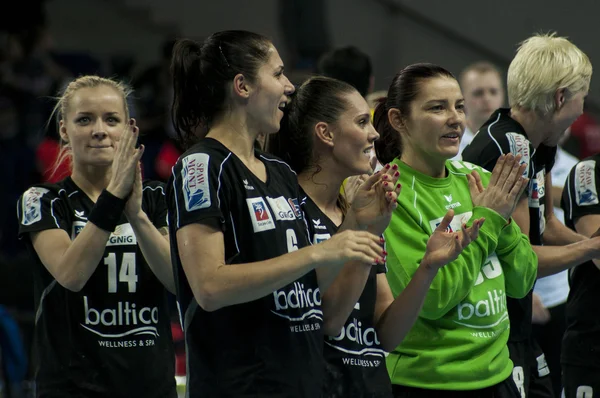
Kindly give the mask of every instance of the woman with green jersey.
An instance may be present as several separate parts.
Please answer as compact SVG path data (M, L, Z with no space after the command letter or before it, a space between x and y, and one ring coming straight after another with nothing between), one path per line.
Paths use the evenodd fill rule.
M324 376L321 398L392 398L391 384L384 359L388 352L400 343L416 319L430 284L441 267L458 257L461 251L477 238L482 219L472 227L450 233L446 231L452 219L453 211L448 211L428 242L419 268L403 293L394 298L385 276L386 263L368 264L347 263L327 290L323 290L322 307L325 315ZM297 173L300 186L299 200L308 226L310 241L316 244L335 235L343 221L348 207L340 190L343 180L354 175L364 175L371 170L369 155L374 143L379 136L372 125L369 106L357 90L348 84L331 78L316 76L309 79L298 88L286 108L286 114L282 120L279 133L268 138L269 151L283 160ZM398 176L397 166L386 165L381 172L381 182L387 185L393 176ZM386 224L369 226L368 232L380 235L386 228ZM398 195L400 187L396 185Z
M478 237L456 259L439 270L432 283L417 321L402 343L386 359L395 397L520 397L510 376L513 368L506 345L510 328L505 297L523 297L532 287L537 273L537 258L527 238L510 218L528 180L523 177L524 166L519 166L520 158L510 155L501 159L492 173L466 162L448 160L457 154L465 125L464 101L457 81L450 72L433 64L414 64L396 74L387 95L375 109L374 124L381 137L374 144L379 161L398 166L403 191L385 235L387 246L388 281L394 296L399 295L406 287L415 273L426 249L427 241L448 210L452 208L456 214L449 228L455 231L479 218L486 218Z

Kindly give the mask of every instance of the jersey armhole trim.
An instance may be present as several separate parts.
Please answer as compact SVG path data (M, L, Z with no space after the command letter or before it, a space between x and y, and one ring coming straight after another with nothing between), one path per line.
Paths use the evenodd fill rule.
M223 170L224 165L228 160L231 156L231 151L227 156L222 162L219 169L218 179L217 196L218 206L220 210L221 207L220 191L221 187L221 178Z
M235 256L231 256L234 257L240 253L240 251L238 243L236 230L235 225L232 214L231 212L229 213L231 222L233 235L236 248L237 252Z
M54 208L53 208L55 200L60 200L60 198L58 197L56 198L54 198L51 202L51 214L55 222L55 224L60 230L60 227L57 219L54 213Z
M34 325L37 325L38 321L42 314L43 310L43 306L45 297L50 293L57 283L58 282L54 279L43 291L41 295L40 300L37 311L36 312Z
M573 208L571 190L571 185L570 183L571 175L570 173L567 177L566 183L568 196L569 202L569 210L568 208L569 214L569 219L573 221Z

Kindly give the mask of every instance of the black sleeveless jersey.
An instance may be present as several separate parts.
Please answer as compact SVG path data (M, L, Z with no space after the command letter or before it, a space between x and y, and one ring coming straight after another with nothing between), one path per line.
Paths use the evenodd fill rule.
M35 307L34 366L38 397L128 397L137 396L162 398L175 397L174 360L166 290L150 269L143 256L132 228L123 214L115 231L109 237L102 260L81 291L73 292L61 286L43 265L31 242L30 233L53 229L62 229L74 240L87 223L87 218L94 205L91 199L69 177L55 184L36 185L23 194L17 205L20 224L19 234L25 241L34 259ZM142 208L157 228L167 226L167 214L163 186L158 183L144 183Z

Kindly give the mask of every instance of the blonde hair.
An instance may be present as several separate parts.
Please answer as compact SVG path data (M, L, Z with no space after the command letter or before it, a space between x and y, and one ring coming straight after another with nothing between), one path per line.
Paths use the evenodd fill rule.
M60 135L60 129L59 122L65 118L70 106L71 99L78 90L85 88L94 88L102 86L112 87L122 96L126 118L129 119L129 108L127 103L127 99L133 90L129 86L122 82L93 75L86 75L77 78L69 83L64 90L61 95L56 98L57 102L48 121L48 125L56 115L57 128ZM72 157L71 149L69 143L65 141L60 136L60 150L52 169L51 175L54 175L63 161L68 158Z
M556 36L556 32L547 34L537 34L522 42L508 70L507 88L510 107L520 107L536 111L544 116L553 113L556 107L555 100L555 92L560 89L566 89L567 100L573 95L589 88L592 72L592 66L588 56L566 38Z

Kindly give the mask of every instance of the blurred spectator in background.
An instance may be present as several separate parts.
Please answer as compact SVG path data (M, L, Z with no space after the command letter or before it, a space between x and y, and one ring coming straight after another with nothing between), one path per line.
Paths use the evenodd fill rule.
M140 142L145 145L145 153L142 159L144 172L144 178L165 180L169 178L171 168L175 163L181 151L176 143L170 115L170 109L173 97L170 74L170 65L172 52L175 40L169 39L162 44L160 61L142 72L133 82L136 92L136 107L138 111L137 120L140 130Z
M329 27L326 2L319 0L279 0L278 4L279 12L279 24L282 34L281 38L288 53L285 57L287 61L286 64L290 65L290 71L285 73L293 84L299 85L315 71L319 57L331 49L331 33L328 28Z
M374 78L371 60L369 56L354 46L348 46L336 49L324 54L319 60L317 66L317 73L321 75L337 79L352 85L364 98L373 91L374 85Z
M465 101L466 123L464 134L461 139L459 152L452 160L462 159L462 152L466 146L470 143L480 127L485 123L495 110L503 106L505 102L505 94L502 76L500 70L490 62L482 61L467 66L461 73L459 77L459 82Z
M20 328L4 305L0 305L0 355L2 367L2 378L4 382L5 397L12 398L19 398L24 397L24 393L23 389L28 367L27 357L21 334Z
M584 159L600 152L600 126L595 118L588 113L584 113L570 126L570 136L564 146L569 152L580 159Z
M17 227L14 211L14 204L20 193L39 178L40 170L36 168L35 150L44 138L43 134L45 123L52 109L50 98L69 75L67 71L55 62L52 55L53 42L45 26L41 25L35 26L26 25L28 29L17 27L13 30L1 32L0 63L0 167L3 173L3 194L0 199L0 223L3 227L1 231L15 231ZM14 255L20 246L14 233L0 233L0 251Z

